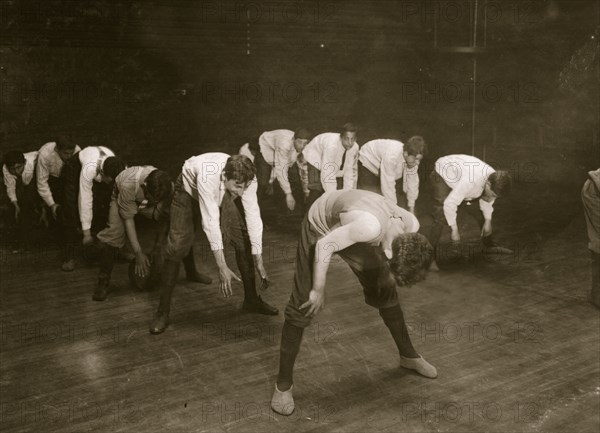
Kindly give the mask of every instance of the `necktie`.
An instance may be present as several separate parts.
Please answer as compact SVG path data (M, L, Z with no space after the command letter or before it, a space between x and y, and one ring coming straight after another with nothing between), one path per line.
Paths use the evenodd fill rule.
M347 150L345 149L343 154L342 161L341 166L340 164L340 169L339 169L340 171L343 170L345 163L346 156L347 152Z

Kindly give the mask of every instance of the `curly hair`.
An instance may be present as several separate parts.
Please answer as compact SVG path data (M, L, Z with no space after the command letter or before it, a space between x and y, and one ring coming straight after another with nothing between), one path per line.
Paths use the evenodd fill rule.
M256 168L250 159L243 155L233 155L228 159L224 168L225 177L229 180L233 179L237 182L247 183L252 181L256 174Z
M410 286L424 279L433 259L433 248L425 236L418 233L402 234L395 238L392 245L393 256L389 263L391 271L396 281L399 286Z

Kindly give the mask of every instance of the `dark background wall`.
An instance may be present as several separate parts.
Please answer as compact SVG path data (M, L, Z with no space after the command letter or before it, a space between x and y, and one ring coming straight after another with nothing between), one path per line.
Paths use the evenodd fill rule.
M600 6L593 0L478 1L476 42L472 32L474 1L316 1L190 1L18 1L1 1L2 25L2 117L0 123L1 151L18 148L35 149L61 131L71 131L81 145L107 145L124 155L131 163L151 163L176 172L187 156L217 149L233 152L250 136L268 129L306 125L316 132L330 131L351 120L361 127L359 143L383 137L405 139L414 134L423 134L430 146L432 159L446 153L471 153L473 97L476 105L475 154L501 167L512 169L520 182L583 181L586 171L600 165L598 28L600 24ZM475 45L481 48L476 54L451 49ZM478 61L474 88L473 59Z

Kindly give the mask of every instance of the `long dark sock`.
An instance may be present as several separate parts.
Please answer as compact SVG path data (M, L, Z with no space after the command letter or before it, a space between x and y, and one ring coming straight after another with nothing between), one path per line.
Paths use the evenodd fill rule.
M418 358L419 356L412 344L405 322L402 310L399 305L386 308L380 308L379 312L385 324L388 328L396 344L400 355L409 358Z
M99 242L100 258L99 280L103 279L110 280L110 278L118 252L117 248L115 248L101 242Z
M189 252L183 259L184 268L186 273L186 277L193 279L195 276L197 272L194 255L193 248L191 248Z
M172 296L179 272L179 261L169 260L166 259L161 270L160 293L160 300L157 312L160 313L164 313L168 315L170 311Z
M293 372L295 361L299 351L304 329L293 325L285 321L283 326L280 349L280 361L278 378L277 382L277 386L280 391L286 391L293 385Z

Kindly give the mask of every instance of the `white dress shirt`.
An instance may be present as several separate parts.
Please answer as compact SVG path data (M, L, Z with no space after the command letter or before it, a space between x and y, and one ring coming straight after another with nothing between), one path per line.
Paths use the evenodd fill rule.
M448 225L455 225L456 221L457 207L464 201L470 201L479 198L483 194L488 177L495 171L492 167L475 157L467 155L457 154L442 157L437 160L435 164L435 171L443 178L445 182L452 190L444 202L443 209ZM485 219L492 219L494 199L489 202L479 199L479 205Z
M94 181L98 182L102 181L101 173L104 162L108 157L115 156L112 150L102 146L91 146L85 148L78 153L78 156L82 166L80 176L79 205L80 218L82 230L90 230L93 216L93 198L92 189Z
M25 165L21 178L24 185L28 185L32 181L33 175L35 171L36 161L38 154L37 150L32 152L24 153ZM17 176L10 173L5 163L2 168L5 186L7 190L7 194L11 202L16 203L17 201L16 190Z
M294 135L294 131L282 129L264 132L259 138L259 144L263 158L273 168L271 174L271 183L276 178L285 194L291 194L292 192L288 177L288 169L293 166L297 159L298 155L293 143Z
M396 181L403 178L403 191L407 194L408 207L414 207L419 193L419 189L418 162L413 168L407 168L403 153L404 151L402 142L396 140L386 139L376 139L366 143L360 148L359 155L359 160L365 168L375 175L380 177L382 195L397 204L396 187Z
M220 224L220 208L225 192L225 178L223 173L229 154L215 152L195 156L185 161L182 170L183 186L186 192L199 202L202 219L202 225L207 237L212 251L224 249ZM241 197L253 255L262 254L262 241L263 225L257 199L257 184L255 177Z
M320 171L321 183L326 192L337 190L337 177L343 177L343 189L355 189L357 181L358 155L359 147L356 142L346 153L346 158L343 169L340 170L345 149L341 142L341 137L339 133L322 133L313 138L303 151L306 161L312 165Z
M254 156L250 150L249 147L249 143L246 143L240 148L238 154L243 155L247 157L254 163Z
M56 150L56 142L50 142L43 145L40 149L38 154L36 175L38 192L40 196L49 207L52 207L55 203L48 181L50 176L57 178L59 177L63 166L63 162ZM76 146L74 151L78 152L81 150L79 146Z

